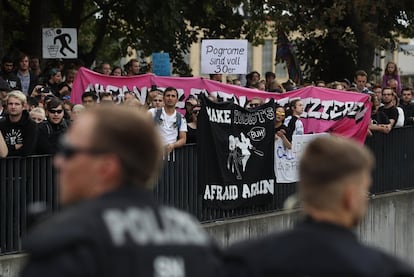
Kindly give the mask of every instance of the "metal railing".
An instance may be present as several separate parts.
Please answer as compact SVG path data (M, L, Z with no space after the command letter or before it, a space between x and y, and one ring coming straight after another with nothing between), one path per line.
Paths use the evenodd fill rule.
M32 157L0 159L0 254L15 252L21 250L21 243L20 238L26 231L30 220L27 213L27 208L30 203L37 202L44 202L49 210L55 211L58 207L57 200L57 187L51 156L36 156ZM268 212L281 209L286 198L296 191L296 184L276 184L274 197L268 205L225 210L203 207L202 199L198 191L198 168L197 145L188 145L171 153L166 162L154 190L155 197L159 202L185 210L194 215L201 221L209 221ZM373 174L373 185L371 191L374 194L390 192L414 187L414 128L401 128L393 130L389 135L377 133L366 141L367 146L372 149L376 157L376 167Z

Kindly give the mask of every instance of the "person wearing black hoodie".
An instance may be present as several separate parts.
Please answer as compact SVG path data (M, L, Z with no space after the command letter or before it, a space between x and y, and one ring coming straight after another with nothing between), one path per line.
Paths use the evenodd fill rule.
M8 148L9 156L26 156L34 153L36 145L38 131L36 123L30 119L28 111L24 109L24 107L27 101L26 96L20 91L15 90L8 93L6 98L7 114L0 122L0 131L2 132Z
M59 143L61 136L65 133L69 126L69 125L64 116L64 112L63 103L58 97L53 97L47 104L47 112L46 110L47 120L39 123L39 133L37 147L37 154L55 154L58 148Z

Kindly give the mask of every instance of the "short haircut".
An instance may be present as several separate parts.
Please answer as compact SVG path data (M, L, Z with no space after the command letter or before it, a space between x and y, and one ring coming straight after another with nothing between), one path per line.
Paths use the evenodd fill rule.
M29 55L28 55L25 53L20 53L18 57L18 60L19 62L26 58L29 59L30 59Z
M402 92L407 91L409 91L413 96L413 91L411 87L406 87L402 88L401 92L402 90Z
M84 112L93 115L95 120L92 142L97 149L107 150L118 156L121 164L123 178L122 183L126 185L144 187L148 188L153 186L158 176L162 163L162 157L163 149L159 133L154 124L152 119L148 117L147 111L130 109L120 106L109 106L103 105Z
M92 97L95 102L96 102L98 98L95 92L87 91L83 93L81 97L81 98L83 102L85 98L88 97Z
M6 103L8 103L9 98L12 97L16 98L16 99L20 100L21 104L24 105L27 103L27 99L26 95L22 92L17 90L14 90L10 92L7 94L6 100Z
M163 95L164 97L166 93L170 91L175 91L178 99L178 92L176 88L172 87L168 87L164 90Z
M56 97L53 97L47 104L47 108L48 110L57 108L57 107L61 105L63 109L63 101Z
M392 88L387 86L388 87L383 87L382 90L382 94L383 94L385 90L389 90L393 91L393 89Z
M272 78L270 77L275 78L276 78L276 77L275 73L271 72L266 72L265 75L265 79Z
M358 76L363 76L368 77L368 74L363 70L359 70L355 72L355 78Z
M295 107L296 109L296 104L300 101L302 101L300 98L299 99L295 99L289 102L289 107L292 111Z
M300 178L299 185L299 192L304 203L315 208L324 209L328 209L337 205L336 201L338 196L337 190L342 189L341 182L347 178L361 173L367 170L372 170L374 163L374 158L371 152L363 145L349 139L333 136L323 136L316 139L307 145L300 161L299 174Z
M10 56L4 56L2 59L2 65L4 66L5 63L13 63L14 65L14 59Z

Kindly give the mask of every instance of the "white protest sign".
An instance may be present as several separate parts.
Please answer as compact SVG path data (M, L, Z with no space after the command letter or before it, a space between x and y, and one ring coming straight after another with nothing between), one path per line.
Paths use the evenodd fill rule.
M318 134L296 135L292 137L292 149L287 149L283 144L282 138L275 141L275 174L277 183L293 183L299 181L299 177L298 172L300 159L306 147L306 145L318 137L323 136L330 135L326 133L320 133Z
M73 59L78 57L77 30L76 28L42 28L42 57L45 59L53 59L57 58L68 59Z
M203 40L201 47L201 72L205 74L247 74L247 40L238 40L224 39L222 40Z

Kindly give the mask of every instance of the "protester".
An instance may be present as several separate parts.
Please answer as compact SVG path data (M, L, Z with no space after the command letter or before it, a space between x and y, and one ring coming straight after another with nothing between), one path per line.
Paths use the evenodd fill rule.
M379 110L381 104L377 96L375 94L371 96L372 108L371 117L371 121L369 125L369 133L371 136L373 131L377 131L388 134L391 130L389 127L390 122L387 115L382 111Z
M354 76L355 87L359 93L369 93L369 91L366 86L368 79L368 74L363 70L357 70Z
M398 94L402 93L401 92L401 82L399 73L398 69L397 64L391 61L389 61L386 65L385 70L384 68L384 73L382 77L382 88L390 86L389 82L392 78L393 79L397 82L396 85L397 86L396 89Z
M304 107L303 102L299 99L295 99L290 102L289 105L290 110L291 114L285 120L285 124L287 128L286 131L286 135L287 138L291 143L293 135L303 135L304 133L304 127L302 122L300 119L301 114L304 112Z
M111 72L111 76L121 76L123 75L122 68L120 66L117 66L113 67L113 68Z
M274 234L255 241L242 242L232 246L228 249L225 257L227 276L378 276L414 276L414 272L412 268L393 257L359 242L356 235L352 229L360 223L363 218L367 208L369 190L371 183L371 173L374 163L374 158L367 148L353 141L344 138L324 136L317 138L308 145L302 156L299 167L299 194L305 216L293 229L279 234Z
M37 124L31 120L28 111L24 109L26 102L26 96L20 91L12 91L8 93L6 100L7 112L7 116L0 121L0 132L2 132L8 148L8 156L26 156L34 153L36 145L38 133Z
M165 152L169 153L175 149L184 146L186 143L187 123L184 117L180 113L176 111L176 105L178 101L178 93L176 89L172 87L167 87L164 92L164 107L160 108L153 108L148 111L152 116L155 122L159 127L164 144Z
M152 102L151 107L156 108L162 108L164 105L163 97L163 93L162 92L158 92L158 94L153 98Z
M20 79L21 87L21 91L26 95L30 95L34 88L39 82L38 78L35 74L30 71L29 62L29 56L23 53L19 55L18 62L18 68L16 72L17 77Z
M21 82L19 78L17 76L14 71L14 60L10 57L5 55L2 59L2 67L0 72L0 76L3 80L7 82L9 89L16 90L21 90Z
M163 92L154 85L148 90L148 92L146 96L145 104L147 105L148 109L154 108L156 107L152 106L154 98L161 92L161 93Z
M411 87L406 87L402 89L402 91L401 95L402 95L399 107L403 108L405 121L403 126L409 126L414 125L414 104L412 103L413 97L413 91Z
M390 131L394 127L398 119L398 111L396 108L394 101L394 97L393 93L394 93L392 89L388 87L384 87L382 91L382 101L384 105L383 106L379 108L379 110L385 113L389 119L391 123L387 125L387 127Z
M195 105L191 108L190 116L187 120L187 115L186 113L187 125L187 131L188 129L186 143L188 144L193 143L197 143L197 125L198 115L201 109L201 107L199 102L197 99L197 104Z
M264 104L264 100L262 98L258 97L254 97L246 101L246 102L244 106L245 109L251 110L256 108Z
M22 277L35 276L205 276L218 276L219 257L217 248L206 232L190 215L172 208L159 205L153 198L152 187L162 165L162 149L159 135L152 121L147 117L147 111L135 111L118 106L99 106L84 112L74 123L64 138L54 163L59 173L59 182L60 201L63 210L42 224L36 226L25 240L23 247L29 254L28 261L21 274Z
M36 123L40 123L44 121L46 118L45 112L43 108L39 107L36 107L32 109L29 114L30 114L30 118Z
M39 133L37 147L37 154L55 154L58 149L58 145L60 138L64 135L67 130L69 126L69 122L64 118L63 102L59 99L55 97L51 99L47 106L47 120L46 120L39 124Z
M277 106L275 110L275 140L282 139L283 143L283 144L287 149L291 149L291 143L286 136L287 130L287 128L284 124L284 123L286 116L286 112L285 108L281 106Z
M94 106L95 105L96 105L98 97L97 96L94 92L86 91L88 92L84 92L81 97L82 101L82 105L86 108L89 108Z
M77 104L73 106L71 116L71 121L75 121L79 116L85 109L85 107L81 104Z

